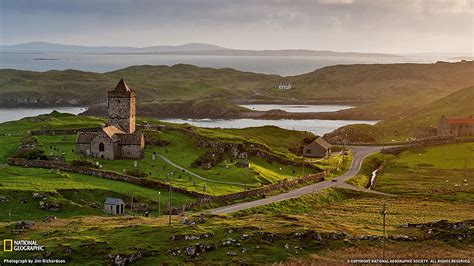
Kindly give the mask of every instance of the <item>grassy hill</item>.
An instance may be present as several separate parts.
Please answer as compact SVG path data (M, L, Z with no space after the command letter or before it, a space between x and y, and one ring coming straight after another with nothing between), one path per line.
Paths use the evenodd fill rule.
M301 162L302 158L290 151L303 145L303 140L315 138L312 133L281 129L277 127L261 127L241 129L207 129L161 122L152 118L139 118L137 122L142 123L145 119L150 125L165 124L171 129L163 132L149 129L140 130L150 139L158 140L166 145L146 145L144 158L139 161L139 169L146 174L144 178L166 182L167 174L171 172L175 172L174 185L189 190L211 195L220 195L242 191L247 188L257 187L278 182L285 179L289 180L302 175L304 169L296 164ZM80 154L74 153L76 134L62 135L39 135L29 136L28 132L32 130L100 127L106 121L101 118L71 115L54 112L53 113L0 124L0 163L4 163L8 157L12 157L24 139L33 140L36 144L37 149L42 150L46 155L59 156L64 156L67 162L83 158ZM212 139L215 143L233 143L264 146L270 153L289 162L281 163L275 160L271 161L263 159L257 156L249 156L250 167L242 168L235 165L239 160L231 157L230 152L223 153L223 158L211 169L206 170L199 167L191 167L194 161L207 153L216 151L211 147L200 147L197 139L182 132L180 128L186 128L202 138ZM97 160L104 169L122 173L126 171L135 169L133 160L126 159L111 161ZM189 173L177 169L160 158L153 160L153 153L162 156L200 176L196 177ZM349 166L340 162L339 157L334 156L330 163L333 170L342 171ZM327 166L325 162L310 162L323 169ZM314 170L306 169L306 175Z
M253 94L249 89L261 83L277 79L277 76L243 72L227 68L221 69L206 68L180 64L170 67L166 66L152 66L146 65L130 67L106 73L96 73L73 70L38 72L6 69L0 70L0 105L5 106L25 105L30 106L39 105L43 106L48 105L52 106L67 105L89 105L106 101L106 91L113 89L120 78L124 77L130 87L139 92L138 98L141 103L150 102L165 102L171 100L178 101L205 98L223 97L230 98L248 97Z
M375 64L353 65L339 65L322 68L306 74L291 77L287 79L294 85L294 89L279 93L299 99L335 99L358 100L387 100L384 98L421 94L430 94L445 95L457 89L474 85L474 64L464 63L438 63L436 64ZM276 93L270 87L266 87L265 93Z
M182 64L171 66L152 66L148 65L134 66L106 73L96 73L71 70L39 72L6 69L0 70L0 106L39 105L88 105L105 102L106 92L114 87L119 79L123 77L131 87L139 92L139 103L180 101L216 98L222 98L238 101L320 102L347 101L355 102L376 101L386 103L391 100L404 99L395 105L408 107L402 103L410 97L417 101L420 106L425 102L444 96L458 89L474 85L474 63L440 63L438 64L383 64L361 65L340 65L325 67L310 73L285 78L275 75L259 74L239 71L227 68L219 69L200 67ZM284 80L292 82L293 88L287 91L278 90L277 85Z
M182 218L174 216L172 226L168 225L165 217L108 217L97 213L78 218L61 218L48 222L37 221L34 228L22 230L19 235L25 239L35 239L50 252L52 258L61 257L74 264L107 264L119 254L124 257L140 253L138 265L175 264L253 264L272 263L305 265L309 264L326 265L339 265L350 259L380 259L382 251L381 238L383 232L382 205L386 203L386 235L390 238L385 244L385 255L387 259L401 258L436 258L446 256L453 258L469 258L473 257L472 229L473 185L465 180L463 165L455 161L446 163L439 160L439 156L447 151L461 153L473 149L472 144L431 147L424 150L409 150L396 157L386 156L387 163L384 173L377 183L376 189L395 195L387 196L337 188L332 188L300 197L282 201L228 215L216 216L186 213ZM0 220L0 238L7 239L18 237L11 228L15 224ZM16 252L8 253L2 252L0 258L25 258L25 254ZM418 166L419 154L432 166ZM189 254L193 247L201 251L199 256ZM468 175L472 176L474 170L472 162L468 167ZM194 223L179 223L188 219ZM27 253L32 258L39 253ZM77 177L66 179L76 181ZM436 224L439 220L448 220ZM424 224L418 226L408 224Z
M375 125L350 125L339 129L334 132L327 135L333 137L345 135L347 133L355 137L359 136L362 138L371 139L376 142L399 140L403 141L414 136L414 130L419 127L436 127L439 119L442 115L453 116L468 116L474 114L474 87L469 87L457 91L434 101L407 116L399 118L383 120Z

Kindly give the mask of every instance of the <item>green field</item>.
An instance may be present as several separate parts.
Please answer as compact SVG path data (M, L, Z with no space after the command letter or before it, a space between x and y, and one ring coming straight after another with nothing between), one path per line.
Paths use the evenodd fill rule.
M166 181L169 173L174 172L173 179L174 185L184 187L190 190L213 195L220 195L234 192L243 191L246 187L250 188L259 186L262 184L269 184L277 182L283 179L291 179L302 175L302 167L288 165L284 165L274 162L270 164L266 161L257 157L250 157L250 168L240 168L234 165L237 160L233 161L228 156L225 160L209 170L204 170L200 168L191 168L191 163L209 149L200 148L188 137L182 133L174 131L160 133L162 139L170 141L169 145L161 147L148 145L146 147L144 159L138 161L138 168L149 174L148 178ZM39 136L34 136L47 155L53 155L57 156L65 154L67 160L80 159L83 157L75 153L75 135L63 135L49 136L41 135ZM104 169L111 170L121 173L125 170L134 169L134 160L118 160L112 161L97 159ZM156 160L152 160L153 153L164 156L176 164L212 181L207 181L194 177L187 173L181 171L166 163L161 158L157 157ZM226 184L222 182L230 182L242 184L241 185ZM336 165L336 160L332 159L330 163ZM306 169L306 174L310 173L312 169ZM326 161L320 164L326 164ZM204 186L207 186L204 192Z
M162 146L146 145L144 158L138 161L138 168L148 175L146 178L168 182L168 175L173 172L173 185L194 191L211 195L220 195L242 191L248 188L253 188L295 178L315 171L309 168L304 170L303 167L272 162L253 156L249 158L250 168L242 168L235 166L236 160L232 159L229 154L225 154L224 160L211 169L207 170L191 167L192 162L211 149L198 147L196 141L189 136L178 131L168 131L162 132L154 131L157 137L163 141L168 141L170 145ZM240 129L205 129L190 127L190 129L207 138L211 138L215 141L230 143L246 143L262 145L278 156L297 162L302 162L302 158L292 153L290 149L301 144L304 138L314 138L313 134L268 126L267 127ZM28 137L28 131L43 129L58 129L84 127L97 127L104 123L103 119L88 117L80 117L72 115L57 113L0 124L0 133L5 135L0 138L0 142L5 148L0 153L0 159L4 162L8 157L13 155L23 139ZM67 162L84 158L75 152L75 145L76 135L34 135L29 138L35 140L39 149L43 151L48 156L64 156ZM329 168L327 160L306 160L322 169L331 168L333 176L346 171L350 164L350 155L343 163L341 156L332 156L329 161ZM133 160L119 160L111 161L96 159L102 168L120 173L135 169ZM198 175L203 178L196 177L186 172L182 171L167 163L160 157L152 159L153 153L167 158L176 164ZM150 118L138 118L139 122L147 121L147 123L160 124L158 120ZM182 127L184 126L165 123L171 127Z
M445 219L453 222L471 219L474 206L472 185L464 180L464 169L455 163L450 169L437 169L433 167L411 167L417 163L411 158L418 150L408 150L397 157L389 155L382 156L386 163L384 173L377 182L376 189L396 196L384 196L337 188L326 189L320 192L255 208L224 216L205 216L203 221L191 226L179 224L178 220L183 218L173 217L173 226L167 226L165 218L151 218L101 217L96 209L89 212L79 209L60 217L80 217L72 219L58 219L49 223L37 222L36 228L20 232L22 238L40 239L54 257L62 256L72 263L106 263L108 254L132 254L140 251L144 257L136 263L142 265L166 263L176 264L197 262L183 254L173 256L171 251L179 249L183 253L185 248L199 243L216 247L202 254L198 262L207 264L218 263L254 263L291 262L336 263L351 256L376 258L380 256L380 240L366 241L355 241L348 238L354 236L382 234L382 217L380 213L384 202L387 206L387 234L394 236L402 234L420 238L416 241L388 241L387 246L387 257L399 257L398 252L416 250L416 256L426 257L435 254L449 254L454 257L472 256L473 243L446 238L421 240L428 235L417 229L402 227L407 223L426 223ZM57 190L64 200L73 201L71 195L63 192L69 186L80 187L75 190L106 190L105 180L89 181L90 177L59 174L45 170L7 167L16 174L21 170L28 180L39 180L23 188L27 194L19 194L23 197L31 196L31 188L42 187L46 191ZM294 236L307 230L314 230L323 235L338 231L349 234L346 240L332 240L328 237L322 244L313 240L299 239ZM439 149L457 150L460 158L472 147L470 143L459 145L450 145L426 148L422 154L434 160L434 166L440 167L444 164L436 164ZM174 235L200 235L211 232L211 237L194 240L170 240ZM368 173L373 166L372 160L382 159L380 155L376 155L364 165ZM0 238L13 238L11 230L0 230ZM32 170L47 173L45 177L28 177ZM230 239L240 239L244 234L249 238L227 245L221 244ZM277 239L270 241L262 238L261 232L275 235ZM50 180L60 179L61 189L56 188L56 183L46 183L42 178ZM142 198L151 198L157 194L149 195L144 188L140 193ZM109 193L124 193L122 188L115 189ZM64 255L65 248L71 248L74 252ZM468 169L468 181L473 174L472 169ZM0 229L9 223L0 222ZM452 186L465 182L467 186ZM83 218L81 212L92 215ZM20 189L13 184L9 188ZM76 198L73 204L81 204ZM235 252L235 256L230 256L228 252ZM14 253L10 257L20 256Z
M350 180L349 183L364 187L372 171L376 168L375 161L385 160L385 167L382 175L377 178L375 189L394 196L385 196L341 189L327 189L317 193L242 211L232 216L239 219L251 219L253 224L259 221L273 220L282 227L291 224L292 227L303 226L323 231L332 231L339 230L354 235L373 234L380 235L382 227L382 218L380 214L383 204L387 204L387 232L392 235L413 233L410 229L406 229L401 226L408 223L426 223L440 220L459 221L471 220L473 216L474 202L474 187L471 183L474 170L470 164L464 172L464 164L457 163L457 159L461 159L472 154L472 143L459 144L430 147L423 150L414 149L406 151L398 156L377 154L370 157L364 163L361 171L358 176ZM433 164L428 167L418 167L419 162L418 153L426 159L426 164Z
M12 221L28 219L36 220L51 216L55 216L64 218L69 217L92 215L103 215L102 209L97 209L89 206L93 203L97 203L101 206L106 197L120 197L129 204L133 195L135 204L139 203L148 204L153 211L153 215L158 215L158 202L161 201L162 209L166 208L168 201L168 191L146 188L123 182L115 181L91 176L40 169L34 169L6 166L0 166L0 195L5 196L10 200L6 203L1 204L0 213L0 221L8 221L10 212ZM60 202L62 206L59 212L53 211L39 210L38 205L40 200L32 197L32 193L42 193L47 196L48 200ZM193 201L192 197L178 193L172 193L172 206L178 206ZM27 203L20 203L23 199L27 199Z

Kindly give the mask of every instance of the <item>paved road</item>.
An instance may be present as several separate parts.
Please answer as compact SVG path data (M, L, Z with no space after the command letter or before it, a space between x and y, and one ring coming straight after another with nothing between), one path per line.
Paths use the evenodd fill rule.
M379 152L383 148L378 146L352 146L353 156L353 160L350 169L344 174L332 179L303 187L270 197L250 202L245 202L213 209L206 211L212 214L223 214L235 212L242 210L260 206L275 202L298 197L307 194L319 191L334 186L377 194L388 195L384 193L365 189L353 186L344 182L358 173L361 167L363 160L370 155ZM337 180L336 182L332 180Z

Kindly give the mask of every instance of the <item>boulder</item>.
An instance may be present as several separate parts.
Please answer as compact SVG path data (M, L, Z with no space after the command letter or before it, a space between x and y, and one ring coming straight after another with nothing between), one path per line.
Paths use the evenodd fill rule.
M48 223L52 221L53 220L57 219L57 217L53 216L48 216L47 218L46 216L43 220L43 222Z
M18 222L14 225L15 230L16 229L30 229L34 227L35 223L32 221L27 220L23 220Z
M54 211L59 211L61 204L58 202L54 201L48 202L44 201L40 201L39 203L39 207L41 210Z
M0 203L5 203L9 202L9 199L5 196L0 195Z
M196 256L197 252L196 251L196 247L194 246L189 246L185 248L185 254L188 256L192 257Z

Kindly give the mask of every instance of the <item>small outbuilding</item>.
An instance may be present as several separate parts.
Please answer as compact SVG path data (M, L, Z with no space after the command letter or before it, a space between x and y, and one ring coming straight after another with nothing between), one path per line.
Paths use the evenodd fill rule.
M437 135L442 136L453 136L457 137L474 136L474 116L462 117L448 117L443 115L439 120L437 130Z
M324 158L330 156L331 152L331 144L330 144L323 139L323 138L319 137L311 143L305 147L304 146L303 152L303 156L305 157L309 157Z
M104 209L105 213L112 215L120 215L124 214L125 207L125 203L120 199L119 198L115 198L107 197L104 203Z

